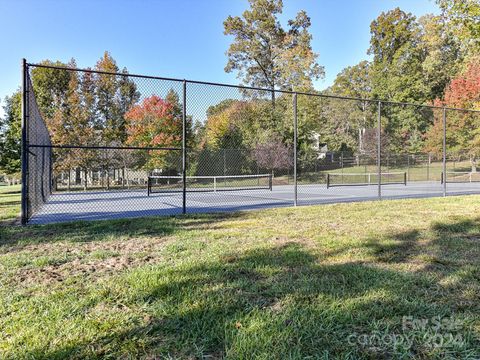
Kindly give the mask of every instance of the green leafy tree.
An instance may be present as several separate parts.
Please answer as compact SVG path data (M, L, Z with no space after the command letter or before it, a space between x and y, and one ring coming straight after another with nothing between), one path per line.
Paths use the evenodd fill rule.
M101 142L105 144L116 143L122 143L127 140L126 125L124 115L136 102L139 98L139 94L134 83L129 80L127 76L113 76L109 74L97 74L94 78L94 83L96 99L96 105L97 115L95 121L97 129L101 130L102 136ZM119 69L113 57L106 51L103 56L96 65L94 70L112 73L118 73ZM125 68L122 73L128 74Z
M333 93L345 96L359 98L368 98L371 94L372 90L371 67L371 63L367 61L361 61L359 64L345 68L338 74L331 89Z
M461 42L464 50L468 55L475 56L480 50L480 2L477 0L436 0L437 3L442 10L442 16L448 23L454 33Z
M373 55L372 74L372 95L377 98L394 101L424 103L429 100L429 92L424 80L422 67L426 52L422 50L421 30L414 16L397 8L380 15L371 25L371 45L367 53ZM411 107L400 107L388 105L384 107L384 118L383 125L387 134L391 140L390 144L392 151L406 151L415 152L423 147L422 136L431 123L429 117L423 116Z
M21 165L21 91L17 91L11 96L5 98L4 113L5 113L4 118L0 120L0 171L6 174L10 178L18 179L20 175Z
M349 97L365 99L370 97L372 92L372 86L371 63L367 61L363 61L358 64L350 67L345 68L342 72L338 74L333 85L329 90L335 94ZM355 101L352 108L352 100L350 102L351 111L348 113L354 122L348 127L358 132L358 143L354 146L353 151L361 154L366 152L366 142L367 130L373 126L371 112L372 108L367 101ZM338 109L343 112L346 109ZM350 143L354 141L347 141Z
M423 77L428 93L427 97L430 100L443 97L445 89L451 78L453 78L458 72L463 59L460 43L448 23L442 21L441 16L429 15L425 15L419 19L421 31L421 45L425 54L422 65Z
M71 72L60 69L38 67L34 67L31 72L31 78L35 93L35 98L44 119L52 118L57 110L65 105L70 80ZM54 62L49 60L43 61L39 64L43 65L61 67L72 67L75 63L73 59L68 63L63 63L59 61Z
M324 76L324 68L317 63L318 54L314 53L311 44L312 40L312 36L309 30L311 23L310 18L303 9L296 15L295 19L288 21L289 29L283 41L283 48L278 55L277 66L279 69L279 87L283 89L308 91L313 90L312 80L320 78Z
M368 53L373 55L372 74L372 89L373 95L381 99L397 101L423 102L427 98L422 76L422 63L424 59L424 52L421 47L421 33L416 17L397 8L382 14L370 24L371 38Z
M225 70L227 72L236 71L243 84L273 89L311 88L311 80L323 76L323 69L316 61L317 55L311 50L311 36L309 32L310 20L304 11L299 12L295 19L288 22L289 29L285 30L281 25L277 16L282 13L283 4L281 0L249 0L250 8L243 13L242 17L230 16L224 22L224 35L232 35L234 39L227 52L228 60ZM272 101L276 97L272 91Z

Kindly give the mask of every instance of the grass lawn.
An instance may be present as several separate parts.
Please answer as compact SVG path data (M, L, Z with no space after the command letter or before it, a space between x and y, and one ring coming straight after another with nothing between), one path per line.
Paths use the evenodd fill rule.
M15 185L13 186L0 186L0 227L3 221L4 224L6 220L11 220L18 216L20 212L20 197L21 185Z
M0 226L0 354L1 359L130 358L238 359L339 358L347 359L368 358L448 358L479 359L480 352L480 196L457 197L341 204L232 213L19 227ZM1 194L3 201L17 203L18 195ZM2 215L16 213L19 208L2 206Z

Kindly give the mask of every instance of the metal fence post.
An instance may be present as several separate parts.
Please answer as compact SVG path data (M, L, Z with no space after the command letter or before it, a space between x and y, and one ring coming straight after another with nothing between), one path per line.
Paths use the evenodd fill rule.
M186 179L186 169L187 163L186 159L187 155L186 148L187 143L186 140L187 135L186 106L186 101L187 97L186 92L186 79L183 82L183 98L182 121L182 213L186 215L186 186L187 188Z
M379 101L378 104L378 108L377 129L377 165L378 187L378 199L381 200L381 180L382 182L381 175L381 101Z
M26 59L22 59L22 111L21 134L21 168L22 172L21 176L22 180L21 191L21 222L24 226L28 221L28 183L27 185L28 177L28 146L27 129L28 125L27 120L28 116L27 111L28 113L27 103L28 99L27 95L28 89L28 82L27 73L28 69Z
M294 170L294 206L297 206L298 193L297 192L297 149L298 134L297 117L297 93L293 93L293 106L294 134L294 143L293 150L294 164L293 162Z
M443 183L443 196L445 197L447 193L447 177L446 158L446 135L447 133L446 128L447 124L446 123L446 109L444 106L443 111L443 157L442 161Z

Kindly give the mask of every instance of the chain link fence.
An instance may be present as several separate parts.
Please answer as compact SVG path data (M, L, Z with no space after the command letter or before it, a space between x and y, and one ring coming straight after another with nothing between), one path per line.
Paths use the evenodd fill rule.
M244 210L269 207L330 203L335 202L480 193L480 177L476 167L480 144L475 143L472 131L479 122L480 113L476 111L341 97L326 94L271 90L194 81L59 67L24 63L23 86L22 171L22 223L40 223L218 211Z

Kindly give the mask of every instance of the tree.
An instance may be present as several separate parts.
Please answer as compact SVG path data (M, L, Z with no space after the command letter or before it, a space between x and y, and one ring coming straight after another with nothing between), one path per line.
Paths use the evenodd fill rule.
M3 120L0 123L0 171L13 178L18 178L21 167L21 92L18 90L9 97L5 97L5 105L3 106L5 115Z
M118 143L123 143L127 137L124 115L139 98L139 94L134 83L129 80L127 76L116 76L99 73L94 78L94 83L96 99L96 106L97 114L95 122L97 128L102 132L102 143L109 144L113 142ZM113 57L106 51L103 56L96 64L95 70L110 73L118 73L119 69ZM123 69L123 74L128 74L127 70Z
M365 130L365 138L364 153L370 160L377 159L378 155L378 129L374 128L369 128ZM380 157L383 159L388 157L389 153L389 140L388 136L385 131L381 130L380 135Z
M216 105L216 108L210 108L208 112L211 114L207 119L205 133L205 145L212 149L237 149L243 146L242 134L239 125L239 121L246 120L242 115L246 113L245 108L249 103L238 101L229 102L223 102L223 106L221 108L222 103Z
M280 88L291 90L299 90L308 91L313 89L312 80L316 80L324 76L324 68L317 63L318 54L314 53L311 44L312 40L312 36L309 31L311 25L311 21L306 12L303 10L297 14L296 19L287 21L290 28L283 41L284 49L279 53L277 65L280 77L278 81Z
M478 54L480 47L480 3L476 0L464 0L460 1L456 0L438 0L436 1L442 10L442 16L452 29L461 42L464 49L467 54L472 55Z
M380 15L371 25L371 44L368 53L373 55L372 74L372 92L374 97L387 100L402 102L424 103L429 100L429 91L424 81L422 64L425 58L425 52L422 48L421 33L418 23L413 15L397 8ZM428 117L423 116L411 107L389 106L383 109L388 115L385 119L384 129L391 139L391 147L396 150L405 150L414 152L422 147L422 136L431 123Z
M371 38L368 53L373 55L372 74L372 90L374 97L387 100L409 102L424 102L427 98L422 75L422 63L425 55L421 48L421 32L415 17L397 8L380 15L371 25Z
M247 173L256 170L256 165L252 163L251 152L259 143L264 141L265 134L276 134L283 139L290 139L289 143L293 143L293 131L292 122L293 116L291 108L291 96L281 96L277 100L277 104L272 118L272 104L269 100L263 99L236 100L228 99L207 108L207 119L198 135L200 136L196 171L197 175L222 174L234 174ZM284 119L290 118L289 125Z
M477 162L480 155L480 114L473 112L457 110L448 110L447 115L447 144L448 152L452 155L469 155L473 171L477 171ZM451 80L445 92L445 96L444 100L436 99L435 104L439 106L446 106L467 109L480 109L480 58L474 58L468 64L465 71ZM434 123L429 130L427 137L426 150L439 154L442 152L443 122L442 114L437 113Z
M263 141L257 144L252 153L254 159L260 168L269 169L274 177L274 171L288 169L293 165L293 154L290 147L286 145L281 137L275 134L271 134L265 137Z
M98 115L96 119L96 124L98 128L102 133L102 137L101 141L107 145L119 139L125 140L125 125L122 118L119 117L120 112L117 108L116 97L118 86L118 81L117 77L107 74L99 74L95 75L95 92ZM119 70L114 60L107 51L97 63L95 67L95 71L101 71L113 73L117 73Z
M465 153L469 155L472 167L472 171L477 172L477 161L480 156L480 113L457 111L449 111L449 136L453 137L454 141L454 150ZM467 66L466 71L455 78L451 81L445 93L445 102L448 106L467 109L480 109L480 58L474 58Z
M337 76L331 90L335 94L351 97L365 99L371 97L372 87L371 63L367 61L363 61L358 64L344 69ZM367 101L356 101L353 110L353 114L350 110L354 122L350 127L358 129L358 146L356 150L360 153L365 152L366 134L366 129L372 125L369 120L372 117L368 115L369 107Z
M62 69L38 67L34 67L31 72L32 83L35 91L35 98L44 119L48 119L53 117L56 110L64 106L66 101L71 72ZM71 67L75 64L73 58L69 63L65 63L58 61L45 60L40 63L42 65L60 67Z
M327 145L328 151L339 151L351 153L363 153L364 131L365 126L364 123L371 123L368 113L369 108L367 107L365 112L362 111L362 106L366 105L362 102L351 100L335 99L325 98L320 100L319 119L315 132L319 135L319 141L320 145ZM359 140L360 133L362 141Z
M313 52L311 46L311 36L308 30L310 26L310 19L304 11L299 12L294 20L289 21L289 31L284 30L277 17L282 11L283 5L282 0L249 0L251 10L246 10L241 17L236 17L229 16L224 23L224 35L232 35L234 39L227 52L228 60L225 70L227 72L236 71L243 84L271 89L311 88L312 84L311 80L323 76L323 68L317 64L316 59L318 55ZM274 92L272 92L272 102L275 98Z
M57 106L54 111L53 116L44 119L49 130L51 140L53 144L70 145L89 145L94 141L95 135L91 123L91 112L89 99L83 98L82 85L82 78L78 72L70 72L68 86L62 101L62 106ZM68 176L68 185L70 188L70 172L74 169L78 168L83 170L83 185L86 190L87 183L87 174L88 170L93 164L95 154L92 150L76 149L54 149L53 154L55 159L54 164L55 176L63 172L67 172ZM69 66L76 67L76 62L72 59ZM82 182L80 174L76 182ZM83 77L89 77L85 73Z
M428 91L428 99L442 98L447 85L451 79L457 74L460 65L463 60L463 55L460 48L460 43L454 35L452 29L442 20L441 16L429 15L425 15L419 19L419 23L421 31L421 46L425 54L422 65L424 82Z
M52 142L57 145L107 145L118 146L124 144L127 138L124 115L138 100L140 96L133 81L129 80L127 69L123 69L121 75L101 74L86 72L82 73L61 69L63 67L76 68L76 63L73 58L67 65L61 62L43 61L44 65L54 65L60 69L32 67L31 76L35 92L35 98L38 104L40 112L49 130ZM113 158L116 152L112 151L100 154L94 150L54 149L54 155L55 159L54 168L57 173L67 171L70 177L71 170L75 169L77 173L76 182L82 181L80 177L80 170L83 170L83 184L87 185L87 173L91 168L109 169L115 162ZM96 65L95 70L111 73L118 73L119 69L110 53L106 52Z
M372 89L371 68L371 63L367 61L362 61L356 65L345 68L337 75L331 90L333 93L345 96L360 98L368 98L371 94Z
M131 145L145 147L180 147L182 142L182 115L178 101L178 96L171 91L164 100L158 96L154 95L143 100L141 104L133 106L125 115L127 135L127 143ZM168 151L156 150L151 150L149 153L149 159L146 165L147 167L165 169L163 168L173 165L166 162Z

